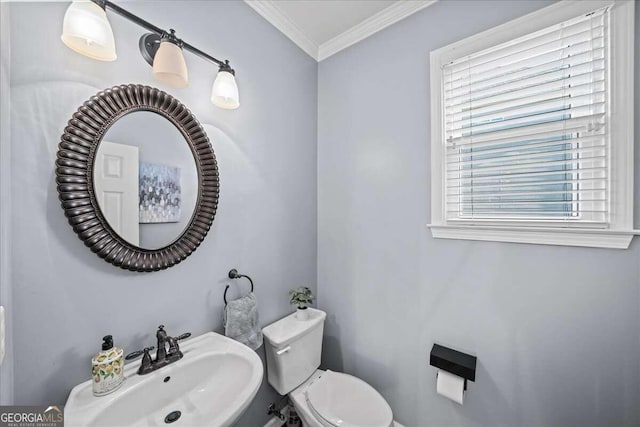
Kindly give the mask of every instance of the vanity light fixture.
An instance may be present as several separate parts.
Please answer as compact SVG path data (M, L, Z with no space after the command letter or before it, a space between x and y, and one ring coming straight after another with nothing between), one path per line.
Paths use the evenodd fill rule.
M175 35L175 31L170 29L171 33L167 35L163 35L158 48L154 55L152 64L153 68L153 74L156 79L169 85L181 88L188 86L188 73L186 63L182 51L182 43Z
M156 79L170 85L181 88L188 86L188 74L183 52L185 50L217 65L219 69L212 88L211 102L222 109L235 109L239 107L239 95L234 71L227 60L221 61L180 39L175 34L175 30L166 31L146 21L108 0L73 0L64 17L62 40L69 48L92 59L111 61L116 60L116 54L113 33L106 15L107 8L149 31L140 38L139 45L142 56L153 68L153 74Z
M238 88L235 79L235 72L229 65L227 60L226 63L220 67L212 88L211 102L215 105L227 109L235 109L239 107L239 99Z
M112 29L106 15L105 10L95 3L90 1L73 1L66 11L63 22L63 32L61 38L64 44L71 49L77 52L93 59L105 61L113 61L117 57Z

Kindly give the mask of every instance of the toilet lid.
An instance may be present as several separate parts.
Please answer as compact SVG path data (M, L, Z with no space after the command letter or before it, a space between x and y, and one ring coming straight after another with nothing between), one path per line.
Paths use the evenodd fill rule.
M391 427L393 420L393 416L391 408L382 396L372 387L362 380L353 376L327 370L322 376L309 385L306 392L306 398L311 410L330 425L338 427Z

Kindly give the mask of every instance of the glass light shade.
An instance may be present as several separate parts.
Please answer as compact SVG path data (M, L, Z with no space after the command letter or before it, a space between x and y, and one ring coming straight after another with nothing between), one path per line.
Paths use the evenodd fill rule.
M227 71L219 71L214 82L212 89L211 102L218 107L225 109L235 109L239 107L239 94L238 89L234 75Z
M104 10L96 4L87 0L74 0L68 8L65 14L63 22L63 29L61 39L66 46L79 53L93 59L105 61L112 61L117 58L114 39L113 32Z
M168 41L162 41L155 55L153 65L153 74L156 79L175 87L182 88L188 86L188 75L186 63L181 48L175 44Z

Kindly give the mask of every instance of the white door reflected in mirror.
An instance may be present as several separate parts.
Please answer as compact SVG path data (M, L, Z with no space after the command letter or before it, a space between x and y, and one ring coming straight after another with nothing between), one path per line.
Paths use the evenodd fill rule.
M130 243L139 246L139 152L139 147L102 141L99 148L94 167L94 182L96 197L105 218L113 230Z
M106 133L96 153L93 175L95 192L99 207L112 229L122 238L131 244L146 249L157 249L167 246L179 238L189 223L195 208L198 191L198 176L194 157L183 135L170 121L151 111L136 111L117 120Z

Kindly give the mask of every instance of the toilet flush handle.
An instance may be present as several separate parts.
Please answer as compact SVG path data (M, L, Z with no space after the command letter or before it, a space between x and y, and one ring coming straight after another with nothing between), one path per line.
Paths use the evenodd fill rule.
M292 347L288 346L282 349L277 351L276 353L277 355L281 355L288 352L291 348Z

